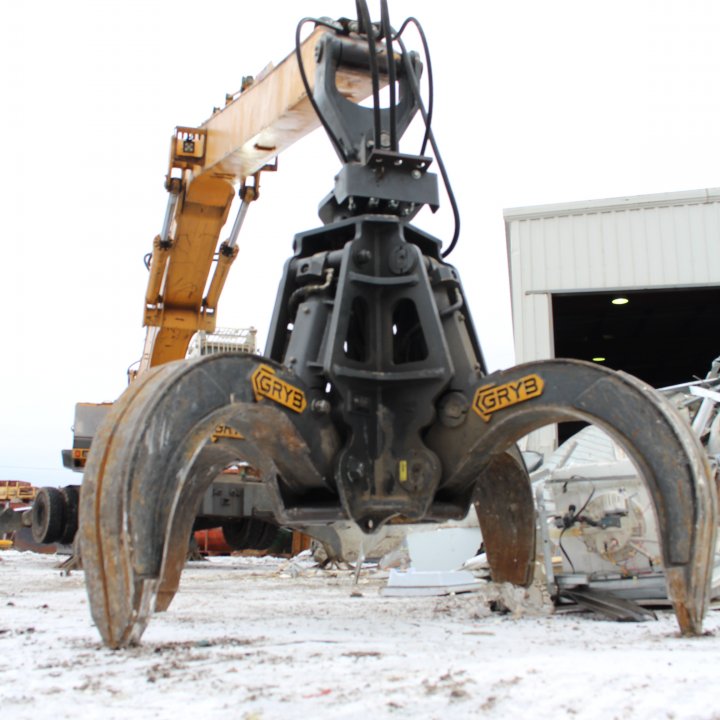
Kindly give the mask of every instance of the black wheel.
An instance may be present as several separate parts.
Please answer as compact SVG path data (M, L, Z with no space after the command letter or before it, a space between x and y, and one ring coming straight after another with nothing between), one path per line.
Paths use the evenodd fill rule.
M249 529L245 547L248 549L257 549L259 545L258 545L264 530L264 524L263 522L254 518L249 518L247 521Z
M274 524L255 518L242 518L242 519L227 523L222 526L224 538L233 550L262 550L268 548L276 538L279 528Z
M258 523L262 523L262 527L257 537L253 548L259 550L266 550L273 544L278 534L279 529L275 524L263 521L257 521Z
M271 543L269 528L273 530L272 526L262 520L255 518L249 520L251 527L247 543L247 548L255 550L265 549Z
M65 518L64 527L59 542L63 544L72 544L78 528L79 486L67 486L61 489L65 507Z
M222 525L223 535L227 543L233 550L237 551L246 549L250 547L248 543L252 527L252 518L243 518L241 519L226 523Z
M32 534L35 541L41 544L50 544L59 541L63 533L65 518L65 501L63 495L58 488L46 487L39 490L33 505L32 514Z

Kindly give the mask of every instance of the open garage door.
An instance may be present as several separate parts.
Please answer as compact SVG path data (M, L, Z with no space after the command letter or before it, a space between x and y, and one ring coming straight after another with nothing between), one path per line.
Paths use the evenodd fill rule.
M553 295L553 316L555 356L594 360L614 369L620 369L637 376L656 387L660 387L685 382L695 376L704 378L712 360L720 355L720 288L709 288L566 294ZM627 299L626 303L612 304L620 298Z
M627 371L656 387L673 385L706 375L713 359L720 356L720 287L636 291L554 294L552 300L555 357L567 357L599 362L611 368ZM578 428L560 426L559 435L560 443Z

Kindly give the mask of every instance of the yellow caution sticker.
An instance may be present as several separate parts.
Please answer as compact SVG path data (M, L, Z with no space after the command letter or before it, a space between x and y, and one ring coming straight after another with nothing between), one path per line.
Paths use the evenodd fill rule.
M499 411L542 395L544 388L544 382L541 377L536 374L531 374L501 385L486 385L481 387L476 391L473 402L473 409L486 423L491 420L492 414Z
M272 367L265 365L260 365L252 374L251 379L256 401L264 397L285 407L297 413L303 413L307 406L307 402L303 391L278 377Z
M222 438L244 440L245 438L242 434L228 425L220 424L215 427L215 429L211 437L211 441L215 443Z
M408 478L408 464L407 460L399 460L399 482L403 483L407 482Z

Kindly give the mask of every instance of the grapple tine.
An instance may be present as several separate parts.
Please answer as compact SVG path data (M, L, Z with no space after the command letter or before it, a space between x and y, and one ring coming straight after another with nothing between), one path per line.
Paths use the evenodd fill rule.
M186 528L185 540L178 542L174 530L177 526L174 497L168 497L168 487L161 477L148 475L147 458L138 457L143 441L151 444L149 455L165 461L156 450L177 436L162 438L162 420L158 414L186 375L189 367L186 363L171 363L148 373L131 385L115 404L96 434L86 469L81 496L79 527L86 583L92 615L105 644L115 649L138 642L156 605L159 590L159 609L166 609L173 597L186 554L190 528ZM185 423L173 423L171 416L165 416L164 423L181 433ZM173 540L169 545L165 540L166 534Z
M108 415L94 439L81 494L80 529L87 588L92 615L105 643L114 649L138 642L153 610L166 610L177 590L193 524L203 494L212 481L230 464L248 462L271 486L282 471L289 477L293 469L307 477L318 476L306 444L280 409L269 404L256 405L250 377L260 363L259 358L228 353L164 365L130 386ZM218 426L233 428L230 436L215 436Z
M536 541L534 501L527 471L519 452L513 448L507 452L494 456L487 467L478 477L475 487L474 503L493 580L497 582L508 582L522 587L532 583Z
M274 477L278 471L276 466L267 453L268 445L261 451L255 441L258 434L266 433L269 429L279 434L283 419L278 410L271 408L261 408L245 403L237 402L224 406L201 421L183 438L182 457L176 477L176 482L164 500L169 507L155 607L155 611L163 611L168 608L177 590L187 554L187 540L190 534L198 504L204 492L220 470L234 459L239 459L237 443L227 440L208 443L214 429L220 426L230 426L242 436L241 447L242 459L249 462L263 478Z
M133 643L132 631L142 633L152 599L154 587L137 577L132 566L133 549L131 536L127 529L126 504L128 479L125 452L132 408L147 391L147 386L154 387L170 374L172 366L163 366L145 375L142 380L132 385L115 404L96 434L84 476L79 511L79 532L87 592L93 618L105 644L114 649Z

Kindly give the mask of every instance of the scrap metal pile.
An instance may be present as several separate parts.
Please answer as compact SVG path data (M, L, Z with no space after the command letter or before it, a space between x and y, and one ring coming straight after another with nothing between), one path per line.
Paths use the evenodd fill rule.
M604 609L612 612L614 597L646 604L660 604L668 598L656 513L649 493L631 460L620 445L598 427L590 426L575 434L558 448L552 456L531 474L537 497L541 549L549 590L562 602L569 599L608 603ZM720 358L717 358L705 379L692 381L660 390L685 420L704 448L715 475L720 457ZM715 546L710 594L714 598L720 596L720 539Z

